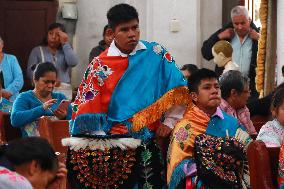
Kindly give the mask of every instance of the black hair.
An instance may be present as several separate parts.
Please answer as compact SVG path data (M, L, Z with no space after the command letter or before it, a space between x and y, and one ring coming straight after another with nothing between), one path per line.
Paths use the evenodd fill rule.
M186 64L184 65L179 69L182 70L186 70L191 74L199 69L198 68L196 65L192 64Z
M113 6L112 9L111 7L107 13L108 24L110 28L112 28L113 31L115 29L117 25L130 21L136 18L139 23L139 19L137 10L132 6L128 4L122 4L124 3Z
M50 62L43 62L45 63L41 63L37 64L33 73L33 77L35 80L39 80L41 77L45 77L43 76L48 72L55 72L57 76L57 70L54 64Z
M284 64L282 67L282 73L284 73Z
M282 87L281 87L277 89L276 90L273 95L271 105L272 110L273 108L277 109L281 106L284 101L284 88Z
M194 92L198 93L198 88L202 80L209 79L214 79L218 80L218 77L214 71L205 68L201 68L203 69L200 69L191 74L188 79L188 86L189 92Z
M249 86L249 78L245 76L239 71L233 70L229 70L231 71L226 72L220 77L219 84L220 84L221 94L222 98L226 100L226 99L230 97L231 93L231 90L235 89L239 94L243 92L245 87L248 86Z
M17 139L13 141L12 141L7 144L3 145L1 145L0 150L0 157L1 161L0 163L2 163L2 161L8 161L14 169L15 166L19 166L30 162L34 160L38 162L42 170L47 171L53 171L57 169L58 167L58 159L56 155L54 150L48 142L47 140L39 137L29 137L25 138Z
M65 32L66 31L64 25L60 23L53 23L49 25L47 32L41 44L42 45L47 46L48 43L47 38L48 32L54 29L58 28L62 31Z
M106 32L108 28L110 28L108 24L104 26L103 33L103 38L106 34Z

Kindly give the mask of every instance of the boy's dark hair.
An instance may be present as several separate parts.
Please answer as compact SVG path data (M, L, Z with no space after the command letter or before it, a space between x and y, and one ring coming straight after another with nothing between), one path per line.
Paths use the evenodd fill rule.
M192 64L186 64L184 65L179 69L182 70L186 70L191 74L199 69L198 68L196 65Z
M138 13L136 9L132 6L128 4L118 4L109 9L108 13L107 14L108 23L109 27L113 30L117 27L116 26L122 23L124 23L134 19L138 19L136 20L139 21Z
M19 166L30 162L34 160L38 162L42 170L46 171L47 170L53 171L57 169L58 165L58 159L53 149L46 139L41 138L37 137L29 137L27 138L23 138L12 141L5 145L0 146L0 165L3 164L8 163L4 161L8 161L10 165L13 169L15 165L16 166Z
M271 106L272 110L273 108L277 109L281 106L284 101L284 88L278 88L274 93L272 99Z
M215 72L211 70L205 68L201 68L203 69L200 69L191 74L188 79L188 86L189 92L194 92L198 93L198 87L200 84L202 80L209 79L214 79L218 80L218 78Z
M46 35L43 40L42 43L42 45L47 46L48 43L47 38L48 32L56 28L58 28L62 31L65 32L66 31L64 25L60 23L53 23L49 25Z
M243 92L245 87L248 86L249 86L249 78L245 76L240 72L235 70L230 70L222 75L219 81L221 92L221 94L222 98L226 100L226 99L230 97L232 88L233 89L235 89L239 94Z
M50 62L43 62L45 63L40 63L36 65L33 75L33 77L35 80L39 80L41 78L39 77L44 77L44 75L48 72L55 72L57 76L57 70L54 64Z

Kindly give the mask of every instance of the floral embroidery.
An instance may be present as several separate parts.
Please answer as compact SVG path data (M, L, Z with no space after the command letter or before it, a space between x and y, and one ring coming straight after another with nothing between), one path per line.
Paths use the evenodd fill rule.
M106 65L102 65L98 64L100 65L95 69L95 75L96 75L98 80L98 84L99 86L103 86L104 84L104 80L108 78L108 76L112 74L114 72Z
M13 172L5 168L4 167L1 171L0 169L0 175L7 175L9 180L13 182L16 182L20 180L21 181L26 181L25 177L22 176L17 174L16 172Z
M162 53L163 49L161 46L161 45L158 44L158 45L153 46L153 50L156 54L160 55Z
M184 141L186 141L190 136L189 130L190 126L188 123L185 127L182 127L178 129L178 130L175 134L174 138L180 145L181 149L184 149Z

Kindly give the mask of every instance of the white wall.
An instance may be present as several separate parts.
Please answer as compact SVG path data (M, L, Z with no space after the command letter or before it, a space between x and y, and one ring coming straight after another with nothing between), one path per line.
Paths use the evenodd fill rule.
M128 3L136 7L138 11L140 20L141 39L159 42L168 49L175 59L178 65L188 64L189 63L198 65L200 67L207 67L212 68L215 66L202 59L200 48L204 39L208 38L214 31L221 27L222 13L222 0L136 0L77 0L60 0L60 3L67 1L71 1L76 2L78 9L78 19L76 25L75 34L73 40L73 46L79 57L80 61L80 65L73 69L72 76L72 82L75 87L80 83L80 81L88 63L88 56L91 48L97 45L102 38L102 30L105 24L107 24L106 14L108 9L114 5L120 3ZM181 31L174 33L169 30L170 22L174 18L179 20L181 25Z

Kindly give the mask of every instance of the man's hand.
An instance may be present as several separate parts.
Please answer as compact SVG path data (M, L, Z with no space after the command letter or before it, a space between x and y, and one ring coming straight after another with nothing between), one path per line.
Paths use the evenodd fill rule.
M232 28L228 28L222 32L218 34L218 38L221 40L227 39L231 39L234 35L234 29Z
M47 189L66 189L66 181L67 171L66 167L64 163L59 162L59 166L55 179L50 183L49 184L46 188Z
M156 136L159 137L165 138L169 136L171 133L172 129L165 125L161 124L160 125L157 130L156 132Z
M257 30L251 29L250 29L249 33L249 37L254 40L259 40L260 36L261 35L257 32L255 31Z

